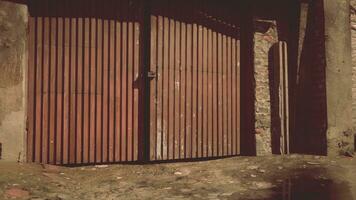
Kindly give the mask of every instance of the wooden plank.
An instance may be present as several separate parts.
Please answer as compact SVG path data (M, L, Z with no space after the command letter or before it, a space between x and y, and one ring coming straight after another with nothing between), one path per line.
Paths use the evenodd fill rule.
M89 141L90 141L89 145L89 153L90 163L95 163L96 161L96 122L95 118L96 112L96 92L95 90L96 86L95 81L96 83L96 62L97 58L96 53L96 45L97 35L96 28L97 24L96 19L92 18L90 18L90 36L89 34L90 42L90 56L89 54L90 59L89 84L89 93L90 97L89 102L89 118L88 123L90 136Z
M102 160L102 126L102 87L103 63L103 28L103 23L101 19L96 19L96 45L95 49L96 53L96 59L95 78L95 82L94 80L95 86L95 140L96 138L95 147L95 162L99 164Z
M226 86L227 92L227 97L226 95L227 103L227 155L232 155L232 143L231 145L232 139L232 127L231 114L232 116L231 108L232 110L231 101L232 93L231 88L232 84L231 77L231 65L232 61L231 52L231 37L227 37L227 76L226 74L227 82L227 88Z
M151 101L150 110L150 160L156 160L157 158L157 136L158 132L157 121L157 117L159 117L157 112L158 100L157 91L158 75L158 57L158 29L158 20L157 16L151 15L151 48L150 71L153 73L157 75L155 79L150 81L150 103Z
M180 85L179 98L180 116L179 114L180 122L179 128L180 140L180 154L179 158L182 159L186 158L187 148L186 144L187 144L186 120L187 116L186 107L187 102L186 101L186 81L187 59L186 54L187 48L186 27L186 23L182 22L181 23L181 30L180 28L181 34L180 32L181 36L180 46L181 44L180 53L180 58L181 56L179 69L180 73L180 81L179 79Z
M70 87L69 83L70 81L70 29L70 21L69 17L64 19L65 28L64 32L65 36L64 42L65 46L64 45L65 52L63 56L64 56L64 103L63 107L64 111L64 117L63 121L64 127L63 132L63 152L62 150L63 158L63 164L69 164L69 143L70 137L69 139L70 133L70 120L69 122L70 114Z
M163 138L162 144L163 152L162 159L164 160L169 159L168 155L169 148L168 144L169 132L169 127L168 116L169 112L168 107L169 107L168 100L169 90L168 92L169 70L169 58L168 54L169 48L169 20L166 16L163 19L163 32L164 30L163 36L164 40L163 47L163 81L162 88L163 100L162 98L163 104L162 110L163 116L162 122L163 124L163 135L162 140Z
M128 157L127 159L128 161L132 161L133 156L132 151L133 145L132 147L133 135L133 126L132 122L133 108L133 75L134 71L133 66L133 40L134 42L133 35L133 22L128 22L128 62L127 69L128 67L128 72L127 76L128 76L127 82L128 86L128 91L127 96L128 94L127 109L127 135L128 133L127 144Z
M198 49L198 55L197 76L197 82L198 80L197 89L197 135L198 139L197 150L197 157L201 158L202 157L203 157L203 121L202 122L203 114L203 95L203 78L202 80L203 70L203 27L200 25L198 25L198 34L197 43Z
M212 37L212 30L208 28L207 39L207 52L208 50L207 56L208 60L207 67L207 96L207 112L206 110L207 116L207 123L206 121L207 127L207 138L208 152L207 156L212 157L213 157L213 133L214 135L213 128L213 122L214 124L213 117L213 97L214 99L213 90L213 50L212 46L213 42Z
M69 149L69 161L70 165L75 163L75 159L76 151L75 153L76 139L76 106L76 102L77 94L75 90L76 89L77 81L76 77L77 67L76 61L77 57L76 52L77 47L76 44L76 19L71 19L70 22L70 41L69 45L70 51L70 69L69 82L70 80L69 87L70 114L69 117Z
M106 96L104 96L104 101L105 105L104 116L106 116L106 122L104 119L104 125L102 126L106 127L106 139L104 144L107 145L102 149L105 151L104 156L104 162L111 163L113 162L111 161L110 160L110 156L112 157L111 141L113 141L112 127L112 123L111 121L112 119L111 114L113 110L111 106L111 96L112 92L111 89L113 85L111 81L113 73L112 68L113 68L112 61L112 53L113 53L111 48L112 44L111 37L111 18L108 17L113 17L111 12L114 7L115 7L114 2L111 1L110 0L106 6L105 10L108 10L106 21L106 35L107 39L106 40L107 44L106 48L107 52L107 65L105 73L105 77L106 77L104 85L106 86L105 90L106 92Z
M164 155L163 142L164 142L163 137L164 139L164 119L163 110L164 102L163 100L164 68L164 19L162 16L158 16L158 31L157 38L158 42L157 61L157 111L157 137L156 142L157 146L156 151L157 156L156 157L157 160L162 160Z
M41 116L42 120L41 124L42 128L41 135L42 138L41 145L42 150L41 155L41 162L46 163L47 163L49 145L48 147L49 126L48 128L49 120L49 112L48 108L49 102L48 103L49 97L49 87L48 89L49 81L49 54L48 56L49 48L49 18L45 16L43 23L44 32L43 39L43 58L41 80L42 80L41 84L41 98L42 103L41 108L42 112Z
M231 106L231 110L232 114L231 118L232 126L231 133L232 131L231 145L232 149L231 150L232 155L236 155L236 131L237 133L236 126L236 115L237 117L236 108L236 90L235 88L237 87L236 82L236 39L234 38L232 38L231 43L231 57L232 61L231 66L231 102L232 100Z
M108 74L108 83L109 87L108 92L109 92L108 97L109 97L108 102L108 123L109 132L108 143L108 162L112 163L113 162L115 161L115 143L116 139L115 134L115 120L116 122L115 115L116 109L115 104L115 100L116 94L115 96L116 84L115 80L116 78L116 66L115 59L116 55L115 48L116 43L115 42L115 21L110 19L109 24L109 39L108 43L109 47L108 46L109 52L109 61L108 66L109 68L107 72ZM115 7L116 9L116 4Z
M108 145L109 131L108 120L109 122L108 115L109 111L108 113L109 87L108 83L109 77L109 52L109 29L108 31L109 21L107 20L103 20L102 23L102 38L103 36L102 43L103 41L102 48L102 64L103 62L102 71L102 92L101 96L102 110L101 109L102 117L101 127L102 141L102 162L108 162Z
M283 67L284 75L283 73L284 79L284 97L285 107L284 109L285 115L286 133L285 131L286 137L286 153L289 154L290 154L290 133L289 114L289 80L288 73L289 75L288 68L288 60L287 43L285 42L281 42L282 44L283 65Z
M217 51L218 49L217 56L218 61L217 70L217 78L218 78L217 82L218 88L217 99L218 109L217 107L218 125L218 140L217 138L218 146L218 156L222 156L223 154L223 109L222 105L223 105L222 99L223 95L222 91L223 87L222 83L223 71L223 62L222 55L223 57L222 49L223 51L222 44L222 35L218 32L217 39L217 45L218 43Z
M193 54L192 49L192 24L187 24L186 38L187 42L186 41L187 46L186 51L186 60L187 58L186 70L185 75L186 73L186 99L185 97L186 104L185 102L186 108L186 119L185 123L186 135L186 158L192 158L192 145L193 141L192 124L193 117L192 116L192 107L193 101L192 103L193 94L192 96L193 91L192 84L192 75L193 75L192 71L193 67L192 58Z
M89 37L90 35L91 30L89 24L90 26L90 20L89 18L85 18L83 23L84 27L83 26L84 40L84 44L83 50L84 48L83 57L83 74L84 86L83 84L84 92L83 117L82 125L83 129L83 162L86 163L90 163L90 158L89 154L90 152L89 147L90 149L90 106L89 102L91 97L90 90L90 82L91 60L90 55L91 49L89 48L91 43L91 41Z
M80 164L83 163L83 134L84 132L82 123L84 118L83 111L84 113L83 105L84 107L84 70L83 70L85 66L83 61L84 47L83 27L84 19L82 18L78 18L77 25L77 29L78 29L76 34L77 40L77 50L76 54L77 58L76 62L78 67L77 69L76 76L77 83L76 90L77 95L76 104L76 111L77 115L76 124L76 164Z
M134 96L133 107L134 105L133 114L133 161L137 161L138 159L138 154L139 136L141 136L141 134L139 134L139 122L138 120L140 119L139 114L140 113L139 108L140 108L139 103L139 89L143 87L144 87L140 80L139 72L140 72L140 41L140 25L137 21L134 24L134 70L133 77Z
M203 53L202 58L203 58L202 67L202 117L202 157L208 157L208 125L209 127L208 120L208 91L208 85L207 81L209 73L208 70L208 59L209 61L208 52L208 31L206 27L203 27L203 32L202 37L203 35L202 42Z
M174 155L173 159L179 159L181 154L180 149L181 145L180 124L180 95L179 97L181 84L180 79L180 64L181 60L180 55L180 32L181 30L180 26L180 22L176 20L174 23L175 23L174 43L174 67L173 74L174 72L173 83L173 119L174 141Z
M122 126L122 130L121 149L122 147L121 154L121 161L126 161L128 160L127 155L127 145L128 141L127 132L128 134L127 127L127 101L128 93L127 84L128 78L127 74L128 74L127 64L128 60L127 57L128 51L127 46L128 48L127 34L128 30L128 26L127 22L123 21L122 24L122 40L121 38L122 44L122 93L121 91L122 97L121 95L122 103L121 114Z
M41 125L41 162L46 163L47 163L48 153L48 134L49 136L48 123L49 114L48 107L48 100L49 92L48 85L49 81L48 77L49 59L48 53L49 49L48 42L49 44L49 18L45 17L43 22L43 26L42 45L43 45L42 50L42 60L41 87L41 116L42 120Z
M121 39L122 25L120 21L116 21L115 40L115 46L116 52L115 54L116 58L116 62L115 69L116 67L115 80L115 93L115 107L116 105L115 114L116 112L115 118L116 118L115 122L116 126L115 131L115 162L121 161L122 150L121 146L122 140L122 115L121 117L122 109L122 77L122 67L121 62L122 64L122 41Z
M198 88L197 84L198 82L197 78L198 66L198 61L197 59L198 55L197 36L198 32L197 28L197 24L193 24L192 31L192 57L193 55L192 62L192 112L192 158L196 158L198 155L198 125L197 120L198 118L197 113L198 115L197 108L198 108L197 101Z
M56 74L56 54L56 35L57 31L56 26L57 21L56 18L51 18L50 25L50 39L49 37L50 42L49 47L50 51L49 52L50 56L49 77L49 110L49 126L48 124L49 130L49 151L48 162L51 164L55 164L54 160L55 142L55 137L56 129L55 131L56 115L56 111L55 113L56 105L56 98L57 94L56 89L56 81L57 83Z
M240 79L240 54L241 56L240 49L240 41L237 41L236 46L236 54L237 64L236 69L237 67L236 76L236 106L236 111L237 117L235 122L237 126L236 135L237 133L236 144L237 147L236 154L240 154L240 140L241 131L240 127L241 127L240 121L241 123L240 115L241 117L240 110L241 112L240 105L240 101L241 103L240 97L241 99L240 90Z
M218 51L217 44L217 33L214 31L212 34L212 55L213 63L212 76L213 88L212 101L213 113L212 111L213 121L212 123L213 127L212 129L213 133L213 139L212 137L213 143L212 149L213 153L213 157L217 157L218 155L218 138L219 134L218 127L219 120L218 115L218 76L219 76L218 71L218 62L217 55Z
M227 73L227 44L226 35L223 35L222 38L222 120L223 142L222 140L223 147L223 151L222 155L225 156L227 155L227 77L226 79Z
M174 147L175 145L175 141L174 120L174 86L175 84L174 79L174 75L175 71L174 70L175 56L174 52L175 42L175 23L173 19L169 19L169 28L168 59L169 59L168 66L168 97L167 102L168 116L167 120L168 124L168 159L174 159L174 155L175 151ZM169 11L172 12L171 8Z
M55 150L56 158L56 164L61 164L62 162L62 153L63 137L62 139L63 133L63 120L64 108L63 109L64 102L63 100L64 96L64 72L63 74L64 68L64 32L63 33L64 22L63 18L58 18L58 53L57 58L58 56L57 78L58 81L57 86L57 91L58 91L56 108L57 114L56 145L56 152Z

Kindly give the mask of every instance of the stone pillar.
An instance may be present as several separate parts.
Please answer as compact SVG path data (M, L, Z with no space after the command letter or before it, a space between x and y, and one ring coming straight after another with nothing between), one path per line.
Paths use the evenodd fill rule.
M269 26L268 30L258 31L259 22L255 22L254 45L254 64L255 87L256 85L255 94L255 104L256 120L255 124L256 132L256 149L258 156L263 155L268 155L272 154L271 124L271 107L270 84L269 57L269 52L271 47L278 41L278 37L276 21L270 21L265 23Z
M352 120L352 75L351 42L350 19L350 0L324 0L325 28L325 42L326 64L326 78L327 112L327 135L328 155L335 155L346 152L353 151L354 145L353 146Z
M25 79L26 81L27 51L26 43L27 35L27 19L28 15L26 6L8 2L0 1L0 143L2 143L2 160L9 161L21 161L25 157L25 153L24 149L25 141L26 92Z

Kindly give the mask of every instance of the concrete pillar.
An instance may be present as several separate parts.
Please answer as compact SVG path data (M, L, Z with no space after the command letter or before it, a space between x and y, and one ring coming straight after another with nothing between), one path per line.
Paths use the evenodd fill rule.
M24 151L25 141L26 92L26 88L25 79L26 81L27 51L26 43L27 35L27 19L28 15L26 6L8 2L0 1L0 143L2 143L2 160L9 161L18 161L23 159L26 152Z
M326 84L327 106L327 135L328 155L336 155L342 153L353 151L354 146L353 143L352 122L352 70L351 47L350 10L350 0L324 0L325 28L325 43L326 65Z

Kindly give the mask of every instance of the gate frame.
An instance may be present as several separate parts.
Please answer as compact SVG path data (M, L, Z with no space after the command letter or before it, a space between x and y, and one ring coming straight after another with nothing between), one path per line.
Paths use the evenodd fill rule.
M139 108L144 113L139 116L144 118L139 120L139 137L141 133L142 134L139 138L138 157L139 162L145 163L150 162L150 110L151 100L150 102L151 86L150 88L151 81L148 76L150 70L151 48L151 0L140 0L141 9L142 17L140 17L141 21L141 31L140 35L141 53L141 60L140 65L141 73L140 75L143 82L141 90ZM140 129L141 125L143 129Z

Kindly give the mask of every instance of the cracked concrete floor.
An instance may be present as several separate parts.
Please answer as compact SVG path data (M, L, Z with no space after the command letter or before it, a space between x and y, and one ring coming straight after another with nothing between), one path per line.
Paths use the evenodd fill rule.
M248 200L277 199L285 200L324 199L351 200L356 196L356 159L341 157L334 158L314 156L290 155L292 156L239 157L199 162L140 165L120 165L76 167L71 168L46 165L23 164L0 162L0 199L46 199L50 200L83 199L101 199L105 200L116 199L237 199Z

